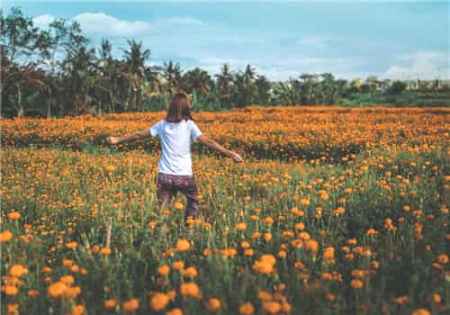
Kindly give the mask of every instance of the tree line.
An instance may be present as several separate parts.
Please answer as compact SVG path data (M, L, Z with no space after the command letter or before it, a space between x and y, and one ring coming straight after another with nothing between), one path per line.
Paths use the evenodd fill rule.
M165 62L161 65L149 65L151 58L151 50L144 47L142 43L132 39L127 40L127 48L122 50L122 57L114 57L112 43L107 39L103 39L98 47L91 47L89 39L83 34L80 24L75 21L70 22L61 18L55 19L45 30L35 26L31 17L24 16L20 8L13 7L6 17L1 10L0 25L1 82L0 87L2 116L6 117L30 115L37 115L49 117L90 113L97 114L117 112L161 110L165 106L173 93L181 90L191 95L196 109L201 110L220 110L251 105L290 105L333 104L357 94L365 93L370 95L380 93L395 95L407 89L407 83L400 81L380 80L372 76L363 81L338 79L330 73L314 74L304 74L283 82L270 81L266 76L257 73L254 67L247 65L244 70L233 71L228 64L223 64L219 73L212 75L198 67L188 70L182 70L180 64L172 61ZM432 85L431 90L441 87Z

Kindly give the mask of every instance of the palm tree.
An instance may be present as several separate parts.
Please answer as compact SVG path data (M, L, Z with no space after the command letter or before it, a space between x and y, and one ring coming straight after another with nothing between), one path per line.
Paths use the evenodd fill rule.
M222 104L228 107L231 103L233 88L233 74L230 70L229 65L225 63L222 67L220 73L215 75L216 79L219 99Z
M264 75L258 75L255 81L256 93L256 103L262 105L266 105L269 103L270 99L270 94L271 84Z
M136 110L143 110L143 101L142 99L143 95L145 72L145 62L150 58L151 52L149 49L144 49L141 42L137 42L134 40L128 40L127 42L129 46L128 50L125 50L124 53L125 60L128 67L128 80L130 85L129 90L132 99L134 104L133 109Z
M169 95L173 95L175 93L181 88L182 76L182 72L178 63L174 64L171 60L167 64L165 61L163 68L163 77L165 80L165 88Z
M182 80L182 85L184 90L188 93L193 93L198 94L202 96L206 96L210 90L213 84L213 82L209 74L205 71L197 67L192 70L188 71L183 75Z

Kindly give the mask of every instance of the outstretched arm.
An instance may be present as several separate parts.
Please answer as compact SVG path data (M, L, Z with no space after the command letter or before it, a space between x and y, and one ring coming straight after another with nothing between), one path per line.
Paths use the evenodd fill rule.
M146 138L151 136L147 128L144 130L140 131L133 134L127 135L120 137L115 137L111 136L106 139L107 143L112 144L117 144L125 142L129 142L140 139Z
M226 156L231 158L236 162L243 162L243 160L241 156L237 153L233 151L227 149L222 146L213 140L202 134L202 135L198 136L197 141L202 143L209 147L210 148L215 150Z

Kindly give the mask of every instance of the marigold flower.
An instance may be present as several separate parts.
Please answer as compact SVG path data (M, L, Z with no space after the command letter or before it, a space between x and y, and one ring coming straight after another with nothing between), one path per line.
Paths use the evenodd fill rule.
M7 315L19 315L19 305L16 303L11 303L7 304Z
M13 212L8 213L8 215L7 215L10 220L19 220L21 218L21 214L19 212L15 211Z
M194 267L190 267L186 268L183 272L183 276L186 277L194 278L195 277L198 275L198 272L196 268Z
M326 247L323 253L323 258L326 263L329 263L334 262L335 256L335 249L332 247Z
M132 298L122 304L122 307L125 312L130 313L134 312L138 309L140 304L138 299L134 298Z
M189 250L191 245L189 241L184 239L179 239L176 244L176 250L179 252L183 252Z
M247 302L240 306L239 311L241 315L250 315L254 314L255 310L254 306L249 302Z
M313 253L317 253L319 249L319 244L316 240L310 239L306 241L305 244L306 249L312 252Z
M102 249L101 247L100 253L105 256L109 256L111 253L111 249L108 247L103 247Z
M66 276L61 276L59 281L60 281L65 284L68 285L69 285L73 284L75 280L73 276L71 275L64 275Z
M40 295L38 294L40 294L38 290L34 289L29 289L31 290L28 290L27 294L29 297L34 298L38 296Z
M11 231L7 230L6 230L0 233L0 243L6 242L11 240L13 237L13 233Z
M155 311L160 311L164 309L168 304L170 300L167 294L163 293L155 293L150 299L150 304L151 308Z
M171 310L167 312L166 311L166 315L183 315L183 311L179 308L175 308Z
M431 315L431 312L424 308L419 308L421 309L417 309L413 311L411 315Z
M67 285L64 283L60 281L59 281L52 284L48 287L48 295L53 298L57 298L62 297L65 292L67 289Z
M219 299L217 298L211 298L207 300L206 307L209 311L213 312L217 312L221 307L221 303Z
M84 306L82 305L77 305L72 308L71 315L84 315L86 314L86 310Z
M447 264L449 262L449 258L447 254L442 254L437 257L437 262L441 264Z
M65 244L66 248L71 249L72 249L72 250L77 248L78 244L76 241L71 241Z
M28 273L28 269L22 265L18 264L11 266L9 273L11 276L20 278L22 276Z
M163 265L158 268L158 273L162 276L167 276L170 272L170 267L167 265Z
M362 280L358 279L353 279L351 282L351 287L357 289L359 289L363 287L364 286L364 282Z
M2 285L2 290L6 295L11 296L17 295L18 291L18 288L16 286L12 285L4 285L3 287Z
M276 314L281 311L281 304L275 301L271 301L269 302L265 302L262 304L263 308L267 313L272 314Z
M245 231L247 227L247 224L243 222L239 222L241 223L236 224L236 229L239 231Z
M175 209L179 210L183 210L184 208L184 207L183 203L182 203L178 201L174 204Z
M174 269L179 271L180 270L184 269L184 262L182 261L175 261L172 265L172 266Z
M112 310L116 308L117 304L117 300L113 298L109 299L104 301L104 308L108 310Z
M200 289L196 283L190 282L189 283L185 283L181 284L180 289L180 293L185 297L200 298L201 296L201 294Z

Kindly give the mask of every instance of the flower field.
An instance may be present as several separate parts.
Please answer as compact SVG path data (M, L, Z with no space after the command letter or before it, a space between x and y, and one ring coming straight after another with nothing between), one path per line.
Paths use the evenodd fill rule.
M105 136L126 134L146 128L163 117L163 113L112 114L101 117L86 116L60 119L18 119L1 121L1 257L1 314L363 314L450 314L449 216L450 188L450 110L445 108L349 109L334 107L293 107L251 108L223 113L195 113L194 118L204 133L242 154L246 162L237 165L195 145L193 157L193 166L199 190L201 217L183 226L184 200L181 195L166 209L157 209L155 176L159 155L158 141L153 139L116 146L106 146Z

